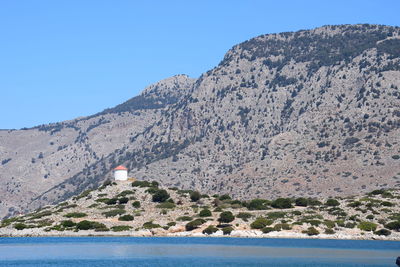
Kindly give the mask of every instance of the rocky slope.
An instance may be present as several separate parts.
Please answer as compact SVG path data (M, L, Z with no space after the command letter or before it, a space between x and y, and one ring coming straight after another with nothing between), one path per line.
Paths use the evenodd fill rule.
M111 175L111 169L118 164L125 164L130 170L130 175L145 180L156 180L165 185L199 190L209 193L229 193L240 199L259 197L270 198L281 196L318 196L349 195L361 192L367 192L377 188L398 187L400 183L400 131L400 28L375 25L343 25L338 26L326 26L312 30L289 33L262 35L235 46L229 50L219 65L191 83L186 93L173 99L169 105L164 105L162 113L134 133L110 153L101 158L87 163L83 168L61 178L33 198L29 205L17 209L26 209L60 201L86 189L100 184ZM122 109L130 115L132 111Z
M119 181L114 183L108 182L95 190L87 191L55 206L47 206L32 213L3 220L0 224L0 236L52 236L119 235L142 236L202 236L206 235L219 236L224 235L246 237L308 237L350 239L375 239L400 240L400 212L399 205L400 197L399 190L376 190L367 195L342 198L320 199L321 200L306 198L288 199L282 198L274 200L257 199L249 201L232 200L229 195L209 196L193 191L174 188L166 189L160 188L157 182L130 181Z
M146 88L140 95L131 99L120 105L89 117L85 117L59 123L44 125L29 129L0 131L0 217L25 210L26 203L30 203L32 199L78 173L83 169L97 162L125 146L132 138L146 129L161 118L163 110L168 106L176 102L188 92L194 81L185 75L178 75L159 82Z

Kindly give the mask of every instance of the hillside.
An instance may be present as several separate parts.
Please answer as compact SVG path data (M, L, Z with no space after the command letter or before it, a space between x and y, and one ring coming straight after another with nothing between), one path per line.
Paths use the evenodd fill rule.
M343 196L369 192L375 189L400 187L400 91L400 28L375 25L339 25L286 33L262 35L237 45L229 50L219 65L195 80L185 77L180 86L165 84L165 94L158 94L164 100L150 101L133 100L82 121L93 120L102 126L107 127L99 118L113 116L114 126L129 118L125 131L112 127L121 138L109 138L108 128L96 127L101 138L96 143L105 147L103 153L96 153L97 157L85 156L91 160L81 160L79 164L64 161L61 168L68 170L56 175L50 169L50 180L42 177L48 173L41 168L42 173L31 171L30 155L13 166L14 157L25 154L21 151L12 157L10 151L4 159L13 158L0 168L1 181L8 192L2 201L2 214L32 209L51 203L57 203L90 188L94 188L110 177L112 168L122 163L130 169L130 176L143 180L155 180L166 186L197 190L208 193L228 193L238 199L310 196L316 197ZM93 138L87 134L81 139L71 138L70 128L63 129L65 138L76 141L80 151L68 150L64 156L84 157L86 145ZM1 139L1 145L11 139L24 140L23 131L13 131ZM12 180L8 171L17 166L21 173ZM46 184L32 192L33 185L25 182L30 179L36 184ZM136 116L131 104L141 106L140 115ZM30 133L34 145L38 138ZM6 151L22 147L20 143ZM38 145L36 152L44 146L44 142ZM27 130L40 133L39 128ZM181 86L184 93L176 93ZM148 89L141 97L147 97ZM29 205L21 205L21 199Z
M166 189L159 187L158 182L136 181L105 182L97 190L87 190L80 195L54 206L47 206L32 213L3 220L0 225L0 236L44 236L53 235L57 236L113 235L152 236L200 236L207 235L274 237L306 237L313 236L321 238L381 239L400 240L400 211L399 206L400 190L375 190L367 195L325 199L299 198L293 199L281 198L273 200L257 199L246 201L234 200L228 195L218 195L210 196L194 191L172 188Z

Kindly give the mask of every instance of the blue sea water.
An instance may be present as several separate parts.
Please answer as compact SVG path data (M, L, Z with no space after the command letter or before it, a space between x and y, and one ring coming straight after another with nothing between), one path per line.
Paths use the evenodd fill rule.
M196 238L162 237L158 238L114 237L43 237L33 238L26 237L22 238L0 238L0 266L77 266L81 267L90 266L211 266L343 266L351 267L360 266L396 266L395 261L396 257L400 256L400 242L380 241L334 240L302 239L263 239L241 238Z

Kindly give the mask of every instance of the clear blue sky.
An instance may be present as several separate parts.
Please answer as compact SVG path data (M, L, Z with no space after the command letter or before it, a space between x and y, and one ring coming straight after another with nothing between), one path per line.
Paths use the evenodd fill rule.
M51 122L55 122L92 114L116 105L138 94L144 87L161 79L177 74L187 74L192 77L197 77L218 64L227 50L236 44L261 34L312 28L329 24L373 23L400 26L400 0L386 0L284 1L237 1L233 0L195 1L154 1L48 0L20 0L15 1L0 1L0 129L28 127Z

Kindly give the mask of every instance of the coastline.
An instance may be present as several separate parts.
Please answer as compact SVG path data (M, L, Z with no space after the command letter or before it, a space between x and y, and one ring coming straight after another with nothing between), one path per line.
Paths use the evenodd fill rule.
M316 239L339 240L375 240L400 242L400 235L384 236L377 236L371 233L367 233L363 235L350 235L341 233L329 234L321 234L312 236L302 233L288 231L272 232L266 234L256 230L233 230L230 235L223 235L222 231L218 231L215 233L208 235L201 232L190 232L186 231L173 233L169 232L164 233L157 231L146 230L115 232L97 232L92 230L76 232L72 231L57 232L55 231L46 232L42 231L32 231L32 228L20 231L0 231L0 237L81 237L185 237L230 238L255 238L278 239Z

